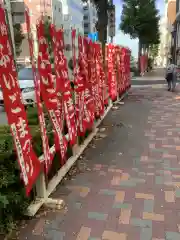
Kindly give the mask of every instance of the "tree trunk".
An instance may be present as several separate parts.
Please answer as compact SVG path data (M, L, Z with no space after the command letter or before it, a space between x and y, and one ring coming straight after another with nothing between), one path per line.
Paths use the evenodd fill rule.
M104 30L108 27L104 25L100 25L98 29L98 33L99 41L103 44L105 44L107 40L107 35L106 32L108 32Z
M108 9L108 0L101 0L96 3L97 5L98 12L97 10L98 18L97 27L99 40L102 44L103 58L105 61L105 45L107 41L107 33L108 17L107 11Z
M98 26L98 36L100 43L101 41L102 46L103 60L104 63L105 61L105 45L107 41L107 25L103 24L99 25Z

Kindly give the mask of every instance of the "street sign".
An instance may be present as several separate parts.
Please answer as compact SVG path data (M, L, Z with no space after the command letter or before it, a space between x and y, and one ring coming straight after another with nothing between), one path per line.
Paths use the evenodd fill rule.
M98 32L93 32L95 33L90 33L88 34L88 38L92 40L92 42L94 42L98 41Z
M109 37L114 37L115 35L115 5L111 5L110 7L109 5L108 12L108 33Z

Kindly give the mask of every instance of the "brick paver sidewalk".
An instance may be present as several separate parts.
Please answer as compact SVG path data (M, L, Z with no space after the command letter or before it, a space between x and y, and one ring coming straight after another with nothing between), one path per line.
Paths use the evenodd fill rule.
M22 240L26 239L35 240L49 239L50 240L148 240L152 239L171 240L180 240L180 135L180 100L176 99L177 93L170 93L162 89L145 88L147 89L133 89L125 100L125 104L117 109L112 110L105 120L103 124L106 129L103 135L102 139L95 139L78 164L86 163L86 167L84 171L79 173L70 180L66 180L57 190L54 194L54 197L64 198L67 205L63 211L50 211L42 213L36 218L28 222L28 225L21 229L19 238Z
M152 71L146 72L144 76L151 77L156 77L157 79L157 76L161 76L164 77L165 75L166 68L154 68Z
M156 84L154 83L161 81L159 82L163 82L164 81L165 83L165 70L166 72L165 68L154 68L152 71L146 72L145 73L143 76L135 77L131 80L142 81L142 82L147 81L151 81L151 84Z

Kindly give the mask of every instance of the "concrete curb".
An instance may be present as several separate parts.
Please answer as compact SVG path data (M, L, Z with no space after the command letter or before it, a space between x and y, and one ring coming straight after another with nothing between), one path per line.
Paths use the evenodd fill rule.
M133 85L132 83L131 88L166 88L167 86L167 84L154 84L140 85ZM175 85L177 86L180 84L178 83Z

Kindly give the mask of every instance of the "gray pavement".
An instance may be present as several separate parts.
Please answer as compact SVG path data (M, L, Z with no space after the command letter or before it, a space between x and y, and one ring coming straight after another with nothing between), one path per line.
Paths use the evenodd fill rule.
M42 209L36 217L28 221L20 227L19 236L19 240L119 240L180 240L180 180L180 146L180 127L179 120L180 116L179 107L180 103L179 96L180 87L178 86L175 93L169 92L164 89L143 88L131 89L128 96L124 100L124 104L113 107L101 125L101 133L96 136L91 143L70 173L58 187L51 197L58 199L64 199L66 205L63 210L51 210L46 208Z
M6 114L4 108L0 107L0 125L8 124L7 123L7 119Z
M161 84L166 84L165 75L165 69L163 68L156 68L151 71L144 74L144 76L140 77L136 77L132 78L132 85L135 86L139 85L140 86ZM177 81L178 84L180 81Z
M143 78L142 80L132 79L132 85L147 85L162 84L166 84L165 78L164 80L155 79L157 80L147 80Z
M165 68L156 68L151 71L144 74L146 75L143 76L152 77L157 77L158 79L158 76L165 76L165 70L166 72Z

